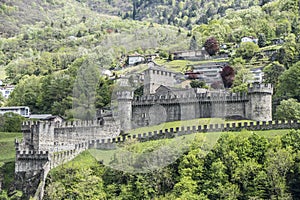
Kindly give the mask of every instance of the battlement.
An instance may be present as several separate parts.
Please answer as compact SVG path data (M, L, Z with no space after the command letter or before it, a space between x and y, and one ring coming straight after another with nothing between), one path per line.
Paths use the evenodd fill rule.
M230 123L222 124L214 124L194 126L189 126L177 127L145 133L134 134L132 135L121 136L110 138L94 140L90 140L88 143L89 148L107 149L111 148L115 148L117 146L111 144L121 143L127 140L134 139L141 141L154 140L166 138L171 138L184 135L196 133L216 132L229 131L240 131L244 129L253 131L260 130L265 130L288 129L300 129L300 121L293 120L285 121L281 121L275 120L277 121L267 121L245 122Z
M60 123L58 122L42 121L24 121L22 124L21 129L24 133L24 131L28 131L32 129L30 128L39 128L48 129L50 127L59 127L60 125Z
M100 126L100 121L98 120L86 120L84 121L75 121L59 123L57 121L56 123L47 121L27 121L23 122L22 127L22 131L24 132L29 131L33 128L37 128L43 131L44 130L48 130L50 127L55 128L60 128L81 127L85 127Z
M182 103L203 102L211 102L220 101L225 102L230 101L228 102L235 101L248 101L248 95L244 93L201 93L197 94L187 93L188 94L173 95L175 94L167 95L150 95L138 97L135 97L133 101L133 105L154 104L169 104Z
M73 121L67 122L67 121L62 123L57 127L55 128L62 128L79 127L85 127L100 126L100 120L85 120L81 121Z
M118 91L117 94L117 99L120 100L132 100L134 96L134 92L132 91Z
M152 74L165 76L167 77L171 77L175 75L176 73L169 71L163 68L153 67L151 67L144 71L145 74L153 73Z
M16 153L16 159L19 160L48 160L49 158L49 152L47 151L35 151L31 150L27 151L21 151L17 150Z
M257 83L253 83L251 87L250 85L248 88L248 92L249 94L256 93L262 93L273 94L273 89L272 84L268 83L263 84Z

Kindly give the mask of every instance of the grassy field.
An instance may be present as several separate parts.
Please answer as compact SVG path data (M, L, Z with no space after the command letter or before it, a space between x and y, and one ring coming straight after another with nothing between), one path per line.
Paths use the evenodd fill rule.
M208 151L214 146L219 138L223 134L240 134L244 137L247 137L254 133L255 133L268 139L272 139L277 136L281 136L291 131L286 129L284 130L277 130L257 131L253 131L243 130L240 132L222 132L198 133L186 135L170 139L167 139L151 141L141 143L134 140L129 143L125 145L121 144L114 149L110 150L102 150L92 149L88 150L93 157L95 157L98 161L102 161L106 165L111 166L112 161L119 155L124 155L124 152L128 152L133 153L137 156L142 156L157 149L163 148L167 148L171 149L176 148L178 151L183 153L188 147L191 143L193 141L197 139L198 141L203 142L203 147ZM204 140L199 140L200 137Z
M210 60L197 61L183 60L176 60L170 61L163 59L156 59L155 62L160 65L162 65L168 69L177 72L185 72L187 68L187 66L192 65L204 64L209 63L224 62L228 62L228 59L224 59Z
M14 142L15 138L21 139L22 137L22 133L6 133L0 132L0 178L3 178L3 183L2 187L7 190L10 186L14 179L15 157L15 151Z
M153 126L139 128L128 131L129 134L140 134L145 133L172 128L184 126L194 126L214 124L228 123L233 124L231 123L236 123L240 122L242 123L247 122L251 122L251 120L247 120L231 121L225 121L224 119L218 118L198 118L200 119L195 119L182 121L178 121L168 122Z
M0 150L1 148L0 157L0 165L1 167L1 163L10 162L10 161L14 161L15 157L15 151L14 142L15 138L21 139L22 137L22 133L6 133L0 132Z

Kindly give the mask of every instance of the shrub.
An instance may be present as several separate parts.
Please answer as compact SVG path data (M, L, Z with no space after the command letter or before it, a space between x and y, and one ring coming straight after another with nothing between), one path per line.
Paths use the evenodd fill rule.
M0 115L0 131L3 132L21 132L21 124L25 118L17 114L10 112L9 112L2 115Z

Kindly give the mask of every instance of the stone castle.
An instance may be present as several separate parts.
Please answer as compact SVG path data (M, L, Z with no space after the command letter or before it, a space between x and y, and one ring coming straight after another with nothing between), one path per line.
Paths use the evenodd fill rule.
M143 96L138 97L134 97L133 91L127 90L119 90L117 93L117 118L105 117L99 121L78 121L61 123L31 122L24 123L22 127L23 135L23 139L15 142L16 152L15 174L16 178L16 188L22 190L27 198L34 195L36 199L42 199L45 182L49 170L66 162L72 159L84 150L92 148L103 149L110 149L115 147L116 143L125 141L132 138L136 138L141 140L149 138L173 137L177 135L213 130L217 131L230 130L236 126L225 125L189 127L175 127L169 130L159 130L152 133L143 133L135 135L120 135L121 131L126 131L133 128L157 124L168 121L183 120L205 117L223 117L238 116L256 121L272 121L272 115L271 105L272 97L272 88L270 84L253 84L253 86L248 88L248 94L236 94L218 91L219 92L198 92L192 89L188 89L176 88L175 73L156 67L151 67L144 72L144 87ZM285 124L268 122L261 124L240 125L239 127L258 129L262 127L269 128L290 126L291 123ZM300 124L296 122L297 128Z
M134 97L134 92L125 90L117 92L118 100L118 109L120 118L121 128L125 131L135 128L140 127L159 124L165 122L194 119L197 118L235 118L250 119L256 121L272 121L272 99L273 89L271 84L262 84L254 83L248 87L248 93L238 94L228 92L224 90L214 91L198 91L191 88L189 89L176 87L176 73L171 72L161 68L153 66L144 71L144 75L143 96Z

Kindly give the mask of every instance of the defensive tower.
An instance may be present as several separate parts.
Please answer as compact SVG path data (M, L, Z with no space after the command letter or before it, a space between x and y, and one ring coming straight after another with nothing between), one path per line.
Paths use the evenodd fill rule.
M134 94L133 91L119 91L121 92L117 92L118 106L118 116L119 118L121 131L127 131L131 129L132 110L132 102Z
M272 119L272 100L273 88L271 84L265 84L253 83L252 86L248 86L248 96L249 100L247 108L247 118L257 121L271 121Z
M176 80L175 79L175 75L177 75L173 72L168 71L160 67L152 66L151 66L146 70L144 72L144 95L146 95L155 94L157 87L158 89L161 85L173 87L175 84Z

